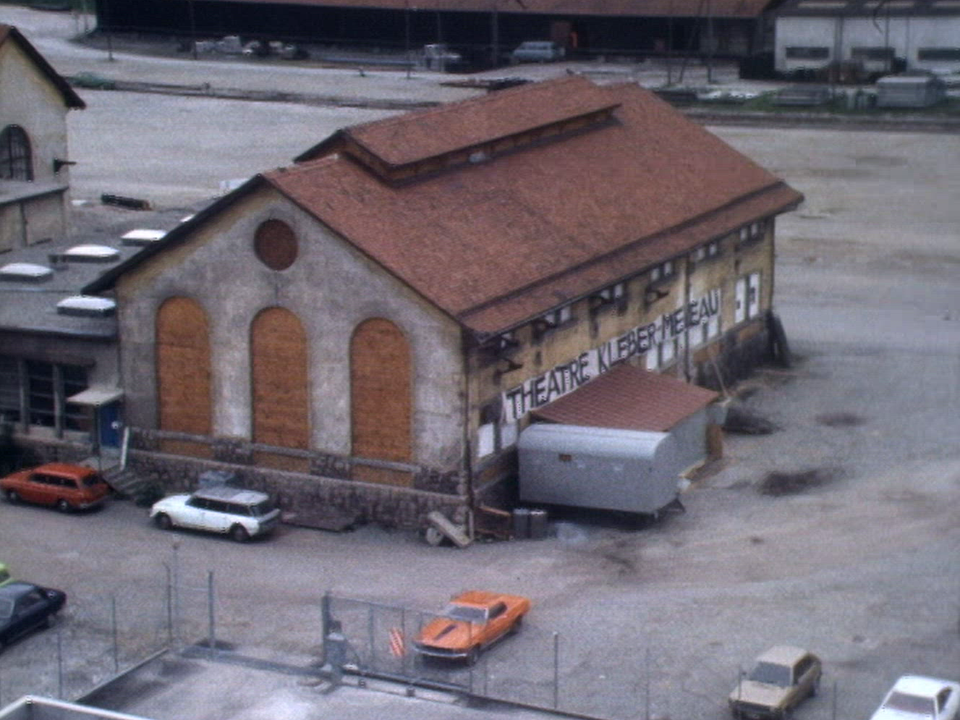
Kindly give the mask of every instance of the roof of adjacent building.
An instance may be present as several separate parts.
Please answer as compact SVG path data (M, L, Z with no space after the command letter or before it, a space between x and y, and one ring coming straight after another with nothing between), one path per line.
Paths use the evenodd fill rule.
M113 233L70 237L14 249L0 254L0 332L22 333L111 342L117 338L117 319L114 313L82 312L65 313L58 308L65 300L82 297L90 301L103 299L83 297L83 288L145 249L145 241L128 242L119 230Z
M514 0L496 3L496 12L507 14L524 14L562 16L662 17L740 17L751 18L759 16L768 4L768 0L712 0L708 4L698 0ZM301 0L240 0L261 4L316 5L349 8L370 8L403 10L413 7L407 0ZM432 11L491 13L494 6L487 0L434 0L428 8Z
M89 289L104 290L125 270L180 240L207 217L266 183L479 337L504 331L730 232L747 223L786 211L803 200L800 194L636 83L602 87L576 75L509 89L340 131L305 153L303 163L261 174Z
M666 432L688 417L704 408L719 397L718 393L690 384L670 376L647 371L627 364L620 364L582 386L575 391L533 411L531 417L540 421L571 425L653 432Z
M75 109L84 109L86 105L69 84L49 63L16 27L0 23L0 47L9 42L15 42L31 60L42 74L47 77L57 90L68 108Z
M777 8L777 16L782 17L793 16L820 17L824 16L869 17L880 19L890 16L907 16L914 17L937 16L960 16L960 4L952 0L787 0ZM879 40L875 44L879 46L884 44Z

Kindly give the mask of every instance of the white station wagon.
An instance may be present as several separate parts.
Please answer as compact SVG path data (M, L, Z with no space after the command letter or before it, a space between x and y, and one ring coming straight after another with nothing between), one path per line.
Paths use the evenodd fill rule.
M174 495L154 503L150 512L151 518L160 529L170 529L175 527L227 534L236 541L243 542L252 537L269 533L279 524L280 512L265 493L221 485L199 489L191 494Z

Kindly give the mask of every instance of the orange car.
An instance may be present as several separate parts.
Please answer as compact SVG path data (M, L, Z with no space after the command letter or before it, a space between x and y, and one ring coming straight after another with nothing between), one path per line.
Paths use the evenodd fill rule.
M466 592L454 598L446 607L440 615L423 627L414 644L415 650L420 654L433 657L465 659L469 665L475 663L481 651L506 635L519 629L523 618L530 608L531 602L525 597L475 590Z
M97 471L89 467L62 463L49 463L35 468L18 471L0 480L0 489L10 502L22 501L55 507L62 512L91 508L105 502L110 492L110 488Z

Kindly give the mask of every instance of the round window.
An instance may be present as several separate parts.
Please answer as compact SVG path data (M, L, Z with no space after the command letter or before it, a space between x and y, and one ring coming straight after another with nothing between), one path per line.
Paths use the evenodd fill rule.
M271 269L279 271L289 268L297 258L298 246L296 237L292 229L283 221L270 219L264 222L259 226L255 234L254 245L255 252L258 259Z

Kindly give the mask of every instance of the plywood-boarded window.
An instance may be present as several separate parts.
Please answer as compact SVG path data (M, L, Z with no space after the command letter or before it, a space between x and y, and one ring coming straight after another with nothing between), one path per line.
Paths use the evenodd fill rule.
M274 307L262 311L254 319L251 330L251 364L252 372L253 436L254 442L283 447L308 449L310 445L308 359L306 337L302 324L296 315L286 309Z
M412 362L409 344L401 331L387 319L375 318L363 322L356 328L351 345L351 390L352 454L357 457L398 462L412 462ZM367 481L403 485L412 484L412 477L410 473L356 464L354 468L354 478Z
M189 298L175 297L165 301L158 310L156 325L156 361L157 365L159 421L160 429L202 435L212 435L211 365L208 321L205 311L197 302Z

